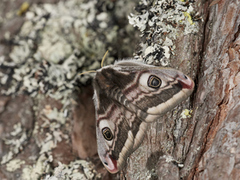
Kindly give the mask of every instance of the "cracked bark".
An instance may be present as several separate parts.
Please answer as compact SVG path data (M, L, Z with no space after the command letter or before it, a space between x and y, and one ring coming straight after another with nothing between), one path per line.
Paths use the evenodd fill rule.
M137 175L140 177L146 177L144 169L148 168L152 179L212 179L240 179L240 121L240 63L239 59L240 41L240 0L217 0L213 1L197 1L198 7L198 13L203 19L203 23L198 34L186 36L180 36L176 43L177 51L175 58L174 65L194 78L196 85L196 89L189 101L180 107L193 105L193 113L192 117L186 120L182 120L182 125L179 132L183 135L177 140L173 135L178 120L173 118L180 117L169 112L164 118L164 123L157 122L152 125L143 143L142 147L130 157L129 165L126 171L126 175L127 179L132 179L134 173L142 172ZM184 57L191 60L191 64L188 68L184 62L180 64L179 57ZM175 159L168 163L168 157Z

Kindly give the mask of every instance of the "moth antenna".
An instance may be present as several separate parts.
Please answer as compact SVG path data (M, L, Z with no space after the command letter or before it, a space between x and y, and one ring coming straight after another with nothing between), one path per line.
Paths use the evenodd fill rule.
M107 54L108 54L108 50L107 50L104 55L101 62L101 69L103 66L103 64Z
M96 71L92 70L93 71L88 71L80 73L78 74L81 75L89 73L96 73Z
M103 66L103 64L107 54L108 54L108 50L107 50L104 55L101 62L101 69ZM80 73L79 75L90 73L96 73L96 71L94 70L90 71L88 71Z

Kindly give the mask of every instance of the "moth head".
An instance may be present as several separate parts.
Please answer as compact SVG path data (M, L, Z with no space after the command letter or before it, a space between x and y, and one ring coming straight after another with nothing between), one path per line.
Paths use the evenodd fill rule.
M188 91L192 93L192 92L194 88L194 84L195 85L192 79L183 73L179 71L177 71L176 76L176 78L179 83L179 85L180 83L183 89L187 89L190 90Z
M115 126L113 122L106 120L100 120L100 121L97 127L97 135L98 153L100 158L105 167L110 173L114 173L118 172L117 161L112 155L111 153L111 149L114 145L114 130Z

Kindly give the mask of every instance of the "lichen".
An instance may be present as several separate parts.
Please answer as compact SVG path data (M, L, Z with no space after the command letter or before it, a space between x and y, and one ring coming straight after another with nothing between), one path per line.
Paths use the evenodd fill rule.
M4 164L11 160L14 156L15 155L19 153L23 148L23 145L26 144L27 138L27 132L22 130L20 127L18 131L17 129L18 136L14 136L16 135L16 126L18 126L18 123L15 127L15 131L13 131L11 132L9 137L8 138L4 138L2 139L4 143L5 144L11 147L8 153L3 156L0 164Z
M193 111L194 110L184 109L181 114L181 116L180 114L181 118L186 119L186 118L190 118Z
M39 179L42 175L43 174L50 168L50 164L46 163L48 162L48 160L44 154L42 154L38 159L36 163L32 166L28 165L23 168L22 173L22 179L26 180Z
M18 34L12 38L8 32L4 36L7 40L13 42L9 56L10 57L0 56L0 68L8 71L0 71L0 80L1 94L6 95L12 95L27 94L31 96L36 103L33 109L37 120L34 124L34 128L31 135L39 149L39 153L28 158L34 162L30 165L27 163L23 164L22 179L38 179L43 178L56 179L56 177L48 175L52 172L53 155L52 152L59 142L64 141L69 142L71 138L68 131L70 124L69 113L72 103L72 95L80 86L88 84L94 74L90 74L78 75L83 72L100 68L100 62L107 49L111 52L106 60L106 64L112 63L117 55L125 55L130 56L134 46L132 46L134 36L128 36L128 34L136 34L133 27L129 25L126 16L127 12L132 9L134 2L123 1L81 0L71 0L67 1L61 1L56 4L33 4L29 7L20 9L19 15L25 16L25 20ZM65 179L100 179L100 175L94 169L94 165L89 162L76 160L67 165L61 165L55 169L57 174L63 173ZM1 164L6 164L11 165L14 158L23 150L23 143L28 141L29 136L24 128L20 123L17 122L7 138L3 139L4 144L9 146L9 152L2 157ZM43 109L37 103L41 101L47 97L58 100L62 104L62 108L57 108L47 105ZM17 169L19 165L12 168ZM16 15L12 13L11 16Z
M57 179L60 180L64 180L75 179L75 180L79 179L83 180L94 179L101 179L101 174L96 172L95 168L94 170L94 165L90 162L89 162L82 160L76 160L67 165L63 164L59 162L57 167L54 170L54 172L52 176L48 175L46 176L45 180L53 180ZM79 169L83 169L83 173L79 172Z
M79 73L93 69L94 70L100 68L100 61L106 50L116 47L119 41L118 33L121 29L117 25L110 11L105 10L112 6L112 8L117 7L116 12L120 16L124 16L117 11L126 12L128 8L122 8L125 2L119 1L114 4L110 1L104 2L94 0L88 1L82 0L80 1L74 0L64 2L60 2L56 4L32 4L26 13L26 20L21 28L20 33L13 38L14 43L18 45L13 46L10 54L11 62L5 61L5 57L0 57L0 67L7 67L13 71L12 75L0 73L0 85L7 87L1 90L1 93L7 95L20 93L24 92L30 94L33 98L41 92L55 99L61 100L64 105L70 104L70 98L73 91L78 86L86 84L92 78L93 74L79 76ZM124 45L130 42L129 37L124 36L121 40ZM114 57L110 56L107 60L113 61ZM128 32L133 31L133 28L128 28Z
M163 66L169 65L168 59L170 58L170 55L174 55L175 45L174 47L173 41L176 40L180 33L187 35L198 31L198 23L193 22L192 14L194 14L193 3L195 2L190 2L170 0L166 0L148 1L142 0L136 8L137 13L135 14L131 13L128 18L129 18L129 23L138 28L141 32L141 36L145 37L145 41L140 44L141 49L135 57L142 59L148 63L151 64L155 62L159 62ZM151 47L151 51L147 50Z
M19 159L16 159L12 160L6 164L6 170L10 172L12 172L20 168L21 166L21 165L25 164L25 161Z

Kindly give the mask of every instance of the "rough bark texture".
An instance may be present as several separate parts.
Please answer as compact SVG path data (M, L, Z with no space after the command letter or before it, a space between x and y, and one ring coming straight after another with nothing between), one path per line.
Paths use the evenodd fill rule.
M188 153L185 163L186 167L181 170L182 176L191 179L240 179L240 173L239 159L240 147L239 135L240 125L240 106L239 102L240 98L240 61L239 57L240 39L240 1L216 1L208 6L209 11L205 27L203 56L198 88L196 93L195 106L197 108L194 114L193 120L197 122L192 141L192 145ZM187 167L191 167L190 172Z
M65 168L59 162L68 165L68 171L79 172L81 179L153 179L168 179L172 180L185 179L204 180L227 179L236 180L240 179L240 53L240 0L215 0L211 1L197 0L194 4L195 14L195 19L199 24L197 32L186 35L181 31L174 42L175 46L174 53L170 58L171 66L180 69L194 79L196 86L193 95L187 100L160 119L152 124L142 145L128 160L127 168L116 176L110 176L101 164L96 155L94 111L91 99L91 90L87 89L77 98L81 103L72 102L71 107L73 107L65 119L64 124L59 121L64 106L61 102L49 97L45 97L44 93L37 98L21 94L14 94L10 96L0 95L0 163L0 179L26 179L23 174L36 179L45 178L52 173L61 180L66 178L59 173ZM0 40L1 44L0 51L1 56L7 56L11 51L14 44L5 40L6 32L10 30L10 36L18 33L24 18L16 16L9 23L1 24ZM1 6L1 11L3 18L11 8L16 11L23 1L18 1L18 7L9 3ZM91 158L91 165L81 162L77 164L69 164L76 161L78 155L82 159ZM194 110L191 115L182 119L181 112L186 108ZM55 145L46 152L42 152L42 147L50 142ZM0 72L12 74L13 69L1 66ZM56 137L56 142L51 141L50 135ZM12 158L4 156L13 151ZM55 118L50 114L55 112L59 112ZM32 3L37 2L45 3L46 1L32 1ZM0 87L1 90L7 87ZM54 3L58 1L48 1ZM8 62L12 60L6 58ZM7 161L3 162L5 157Z
M185 119L180 119L181 123L177 120L180 116L170 113L163 118L165 123L153 123L143 143L143 146L138 149L130 159L127 174L128 179L134 179L135 175L140 179L150 177L157 179L240 179L240 174L239 157L240 149L239 145L240 119L240 63L239 59L240 37L240 1L236 0L231 1L225 0L213 1L197 1L198 15L203 18L203 23L200 27L199 33L187 36L180 35L176 43L176 52L175 60L173 64L186 72L189 72L195 80L196 84L196 89L189 101L185 103L193 106L193 114L191 118ZM178 128L182 136L178 139L174 139L174 132ZM183 62L179 65L180 59L190 59L190 66ZM149 170L147 176L144 167ZM191 74L188 70L192 70Z

